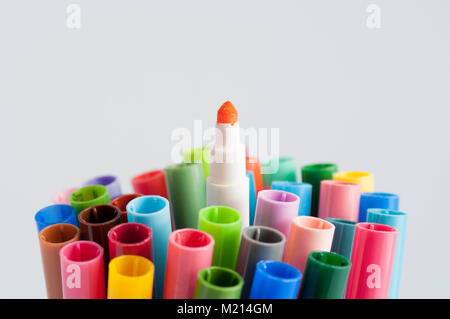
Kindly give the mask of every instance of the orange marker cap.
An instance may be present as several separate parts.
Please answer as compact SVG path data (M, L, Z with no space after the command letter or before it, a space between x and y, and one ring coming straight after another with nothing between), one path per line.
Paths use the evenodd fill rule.
M226 101L220 108L218 111L217 116L217 123L228 124L234 125L238 120L237 110L234 106L230 101Z

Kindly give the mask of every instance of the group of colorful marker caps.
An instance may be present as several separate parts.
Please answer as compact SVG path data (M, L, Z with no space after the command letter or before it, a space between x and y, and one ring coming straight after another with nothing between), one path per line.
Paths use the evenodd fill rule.
M250 226L242 228L241 215L236 209L224 206L206 206L205 181L209 171L206 148L185 152L185 162L134 177L131 182L135 193L123 195L117 177L103 176L87 181L80 189L69 189L55 196L53 205L41 209L34 217L37 223L48 298L175 298L179 299L208 298L292 299L297 298L398 298L407 215L398 211L398 195L373 192L373 177L370 173L354 172L338 172L336 164L314 164L301 167L302 182L297 182L297 164L293 158L280 158L278 171L273 174L261 174L261 166L256 158L247 158L247 169L250 180Z

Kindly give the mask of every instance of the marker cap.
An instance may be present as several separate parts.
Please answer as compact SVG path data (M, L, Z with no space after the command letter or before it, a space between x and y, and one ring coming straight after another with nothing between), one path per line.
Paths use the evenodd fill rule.
M308 259L299 294L299 298L304 299L344 299L351 265L350 261L348 259L341 255L329 252L311 252Z
M383 224L396 228L398 233L396 242L394 259L389 292L389 298L394 299L399 297L400 284L403 260L404 249L406 237L407 221L407 214L402 212L385 209L368 209L368 222Z
M80 233L78 227L71 224L62 223L58 224L54 224L46 227L39 232L39 241L47 292L48 299L61 299L62 297L61 269L59 251L60 253L61 248L70 243L79 240Z
M210 157L210 148L208 147L199 147L201 148L196 148L188 150L183 151L183 161L186 163L201 163L202 165L204 176L206 180L207 177L208 179L210 167L209 169Z
M202 165L197 163L182 163L180 164L171 165L165 168L166 177L170 200L172 207L172 211L175 229L188 228L196 228L198 224L198 211L202 208L206 206L206 186Z
M110 199L114 199L122 194L120 183L117 177L112 175L104 175L106 176L101 176L95 177L85 182L84 182L82 186L101 185L105 186L107 188Z
M330 251L332 243L335 226L329 222L319 218L308 216L299 216L293 219L284 255L283 261L297 268L303 273L305 269L307 260L311 251Z
M280 157L278 160L278 169L276 173L272 174L271 173L271 183L268 185L272 184L272 182L277 181L289 181L296 182L297 180L297 164L294 158L292 157Z
M169 246L168 251L166 272L165 276L164 299L192 299L194 296L198 273L200 270L211 266L214 246L214 240L212 236L204 232L194 229L185 228L177 230L171 233L169 237Z
M238 273L228 268L213 266L214 267L205 268L199 271L198 276L195 293L195 299L239 299L240 297L243 284L243 279Z
M263 187L271 186L272 182L276 179L273 178L276 171L278 171L280 167L280 163L278 158L270 158L260 164L261 168L261 172L263 181Z
M268 226L276 229L282 232L287 237L288 237L291 224L293 219L298 216L298 212L300 203L300 198L296 195L292 193L278 190L263 190L258 193L254 224L255 225Z
M78 216L80 227L80 238L83 240L89 240L98 243L104 250L105 261L109 261L108 239L107 235L110 229L119 224L120 224L121 211L116 207L108 204L105 205L96 205L83 210Z
M109 244L109 258L111 260L118 256L125 255L132 255L141 256L150 260L151 261L153 260L152 251L152 230L146 225L138 223L123 223L125 224L120 224L110 229L107 235Z
M170 215L170 208L168 200L163 197L155 195L150 195L148 196L142 196L134 199L127 204L127 209L128 221L143 224L151 228L153 235L153 257L155 268L155 298L162 298L163 294L168 244L169 235L172 231Z
M70 188L63 190L56 194L55 195L52 200L53 204L65 204L69 205L70 203L69 198L70 194L77 190L79 188L75 187L72 187L74 188Z
M45 207L38 211L35 215L35 221L37 225L38 232L39 232L46 227L50 225L61 223L65 223L72 224L76 226L78 225L76 217L74 208L71 206L63 204L56 204Z
M78 214L83 210L87 208L95 205L104 204L109 204L110 200L107 188L101 185L95 185L83 187L75 191L69 196L70 204L74 208L78 219Z
M338 169L337 165L332 163L318 163L316 164L306 165L301 168L302 182L311 183L312 187L311 216L318 216L319 199L320 191L320 182L323 180L331 180L333 177L333 175Z
M361 194L361 184L331 180L325 180L321 182L318 217L324 219L329 217L349 220L357 222L359 217L359 205Z
M264 260L257 263L250 294L250 299L296 299L298 294L302 275L300 271L294 267L286 263L280 261Z
M111 201L110 204L118 208L121 212L121 223L127 223L128 221L127 217L126 206L129 202L135 198L142 196L142 194L133 193L131 194L126 194L118 197Z
M374 179L372 174L367 172L338 172L334 174L333 175L333 180L346 181L344 182L356 183L361 185L361 191L364 192L373 192L374 188Z
M244 283L242 291L241 298L248 298L257 263L262 260L277 260L281 262L286 241L286 238L284 234L276 229L264 226L251 226L243 229L241 239L236 270L244 279Z
M105 299L105 282L104 269L103 248L97 243L90 241L81 240L70 243L64 246L60 251L61 274L62 278L63 296L64 299Z
M271 190L272 188L271 184L270 186L265 186L262 188L257 192L257 197L259 193L259 192L265 190Z
M346 296L347 299L387 299L389 294L390 280L394 257L397 234L397 230L390 226L374 223L358 223L356 227L351 259L352 266L350 272Z
M272 189L279 190L292 193L296 195L300 198L300 203L298 213L299 216L309 216L311 211L312 188L312 184L302 182L284 181L273 181L272 184Z
M370 208L376 208L392 210L397 211L399 206L399 196L395 194L375 192L371 193L370 192L366 192L361 194L359 214L359 222L367 222L367 210Z
M163 170L152 170L154 171L147 172L136 176L132 178L131 182L134 192L139 194L146 195L158 195L168 199L168 194L165 175Z
M107 295L107 299L151 299L152 297L154 273L154 264L149 260L141 256L129 255L122 255L111 260L109 264L108 290Z
M249 182L249 225L253 225L256 207L256 194L254 178L253 172L249 171L247 171L247 175Z
M238 254L240 241L241 223L241 214L236 210L232 208L224 206L210 206L204 208L199 211L199 224L198 229L207 233L213 237L215 241L212 264L214 266L219 266L234 269L235 267Z
M350 260L354 237L355 232L356 222L342 219L332 218L327 218L326 220L331 223L335 226L335 228L331 250L331 252L337 253L337 254L341 255Z
M263 183L263 179L261 174L261 170L259 161L257 157L246 157L246 170L249 171L253 172L255 183L255 188L257 192L264 186Z

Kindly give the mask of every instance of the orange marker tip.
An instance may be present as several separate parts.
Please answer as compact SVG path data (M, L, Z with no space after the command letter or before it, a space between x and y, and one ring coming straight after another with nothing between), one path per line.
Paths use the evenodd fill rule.
M220 108L218 111L217 116L217 123L229 124L234 125L237 121L238 117L236 108L234 106L230 101L226 101Z

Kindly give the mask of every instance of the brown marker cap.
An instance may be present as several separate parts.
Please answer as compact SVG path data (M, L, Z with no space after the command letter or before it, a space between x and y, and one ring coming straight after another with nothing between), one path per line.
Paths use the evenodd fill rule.
M104 255L105 277L107 274L107 268L109 261L109 256L108 239L107 235L110 229L119 224L121 220L121 212L119 208L109 204L104 204L102 205L98 205L92 206L81 211L78 217L80 226L80 238L83 240L89 240L98 243L104 250Z
M62 223L58 224L54 224L46 227L40 231L38 236L39 240L43 266L48 299L62 299L62 287L61 278L60 259L59 252L61 248L70 243L80 239L80 233L79 228L71 224Z

